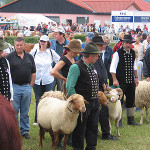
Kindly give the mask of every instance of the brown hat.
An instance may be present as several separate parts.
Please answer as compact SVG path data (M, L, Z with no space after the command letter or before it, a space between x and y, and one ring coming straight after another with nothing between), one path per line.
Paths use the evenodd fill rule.
M64 46L64 48L68 48L69 49L73 52L80 52L84 49L81 48L81 44L80 43L77 39L72 39L74 40L71 40L67 46Z
M96 36L92 38L92 42L96 44L107 45L109 43L104 42L104 39L103 41L102 36Z

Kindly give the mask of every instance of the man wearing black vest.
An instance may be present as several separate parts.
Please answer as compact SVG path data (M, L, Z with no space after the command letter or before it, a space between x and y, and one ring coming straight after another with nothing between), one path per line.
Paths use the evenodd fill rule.
M134 110L135 92L135 86L137 86L139 82L138 80L136 67L137 68L135 60L135 54L134 50L131 49L131 46L133 42L132 40L132 36L130 35L125 35L122 44L122 46L118 51L114 53L110 68L110 71L112 75L113 79L113 86L118 87L119 84L120 86L120 87L123 91L123 92L126 97L126 104L127 120L127 124L130 125L140 125L134 121Z
M4 50L10 46L5 42L4 42L2 37L0 37L0 94L4 95L8 100L9 102L10 100L10 103L12 106L13 94L12 81L10 72L10 68L8 60L6 58L2 57L3 51Z
M98 59L98 54L100 53L97 47L93 42L89 42L85 47L84 51L82 51L83 53L83 58L82 58L70 67L68 75L67 80L66 86L68 95L70 96L76 93L82 95L89 103L90 104L86 104L86 112L82 115L80 114L77 121L77 125L73 132L72 137L72 145L74 150L83 150L84 148L84 137L86 140L86 146L85 150L96 150L97 140L98 121L99 115L99 104L97 96L98 89L99 87L98 83L97 72L94 68L93 65Z

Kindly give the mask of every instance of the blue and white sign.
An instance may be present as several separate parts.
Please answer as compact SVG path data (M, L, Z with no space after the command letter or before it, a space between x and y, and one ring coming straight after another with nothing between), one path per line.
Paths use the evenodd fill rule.
M134 16L134 22L142 22L147 23L145 22L150 22L150 16Z
M133 22L133 16L112 16L112 22Z

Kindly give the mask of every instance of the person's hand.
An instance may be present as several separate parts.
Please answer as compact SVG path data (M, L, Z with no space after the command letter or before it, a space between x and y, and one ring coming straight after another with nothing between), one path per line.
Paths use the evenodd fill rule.
M113 81L113 85L114 87L118 87L119 83L117 79Z
M106 83L102 84L103 89L106 89L106 84L104 84Z
M2 53L2 57L6 57L8 53L4 52Z
M147 76L146 81L150 82L150 77L148 77Z
M67 81L67 78L65 78L64 81L65 85Z
M138 78L135 78L135 83L137 87L139 83L139 82Z

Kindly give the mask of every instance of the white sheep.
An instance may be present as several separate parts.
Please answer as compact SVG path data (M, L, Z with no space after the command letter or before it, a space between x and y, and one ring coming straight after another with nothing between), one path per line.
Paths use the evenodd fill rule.
M109 87L107 87L104 91L104 93L108 99L109 101L108 105L106 106L108 106L109 114L109 118L110 132L111 134L111 121L115 120L115 125L117 129L117 135L120 136L119 127L119 125L118 124L121 118L122 113L122 109L120 99L122 98L123 94L123 93L122 89L119 88L113 89Z
M143 124L144 106L146 110L146 119L149 123L148 114L148 108L150 108L150 82L144 81L139 81L139 85L136 87L135 94L135 102L136 108L137 106L140 110L141 108L141 117L140 124Z
M61 133L65 134L63 149L64 150L65 150L66 145L69 134L73 131L76 126L77 122L77 119L79 115L79 112L84 112L86 111L85 102L87 105L88 101L87 103L82 96L78 94L74 94L67 99L67 101L63 101L58 99L59 98L46 97L41 100L38 105L37 112L37 121L39 125L40 129L40 145L42 148L42 138L44 134L44 130L49 131L50 134L52 139L52 145L54 148L56 150L58 142L58 137L60 132Z

